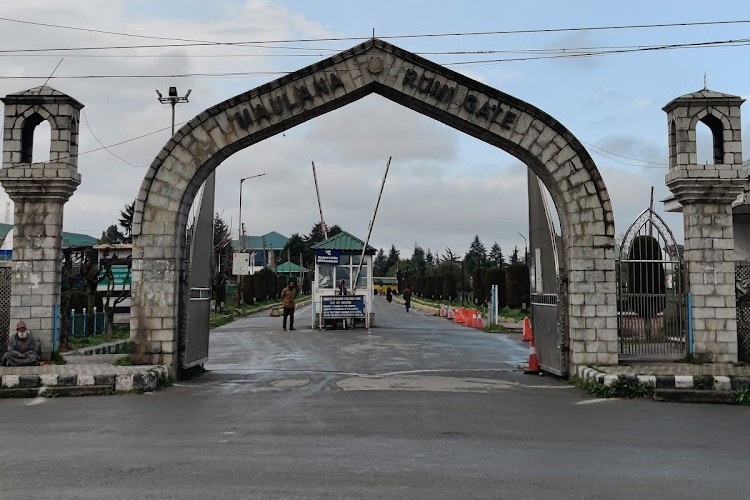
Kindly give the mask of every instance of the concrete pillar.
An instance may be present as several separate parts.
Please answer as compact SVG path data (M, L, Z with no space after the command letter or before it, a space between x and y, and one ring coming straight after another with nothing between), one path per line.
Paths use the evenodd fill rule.
M9 95L2 99L5 104L5 123L3 145L3 167L0 171L0 182L14 203L14 224L10 326L12 332L17 321L23 319L36 338L41 342L43 358L49 360L53 343L53 306L60 303L60 291L62 258L61 254L63 207L80 183L80 176L77 171L77 146L79 110L84 106L70 97L45 85L23 92ZM51 124L50 162L33 163L32 157L34 128L45 119Z
M675 99L662 109L668 114L669 134L670 169L665 179L667 185L683 208L685 243L684 259L686 264L688 289L693 298L692 318L694 355L701 360L716 362L737 362L737 335L734 260L734 242L731 204L743 190L746 175L742 165L740 107L744 99L704 89ZM699 120L707 125L713 136L712 163L698 164L695 128Z

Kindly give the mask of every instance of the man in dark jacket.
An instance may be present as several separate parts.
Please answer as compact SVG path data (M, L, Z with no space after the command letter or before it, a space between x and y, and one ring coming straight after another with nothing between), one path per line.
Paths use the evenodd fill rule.
M289 317L289 330L295 330L294 325L294 321L295 301L297 293L296 286L296 281L293 279L288 282L288 286L284 288L281 293L281 297L283 309L283 330L286 330L287 321L287 317Z
M8 351L4 354L0 363L4 366L35 366L39 364L40 358L39 348L33 335L27 331L25 321L19 321L16 328L16 333L9 337Z
M405 305L406 310L408 313L411 305L411 299L412 293L411 288L407 286L404 290L403 293L403 297Z

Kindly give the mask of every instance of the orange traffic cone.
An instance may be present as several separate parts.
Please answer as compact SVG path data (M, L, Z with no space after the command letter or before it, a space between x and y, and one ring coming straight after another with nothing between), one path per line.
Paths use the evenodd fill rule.
M475 328L482 329L484 327L482 318L481 313L477 310L474 317L473 325L471 325Z
M527 315L524 319L523 324L523 339L521 339L525 342L531 342L533 341L533 337L530 320L528 316Z
M528 368L523 372L526 374L537 374L541 373L541 371L536 352L534 340L532 335L530 343L530 351L528 364Z

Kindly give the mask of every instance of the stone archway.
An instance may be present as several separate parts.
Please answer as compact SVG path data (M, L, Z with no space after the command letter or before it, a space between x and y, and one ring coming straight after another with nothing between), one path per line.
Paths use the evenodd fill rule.
M571 364L617 364L616 294L614 249L614 223L608 192L593 161L579 141L556 120L534 106L375 38L330 58L232 98L202 112L177 132L152 163L137 198L133 228L134 237L131 335L136 347L135 362L179 366L179 338L185 265L184 236L188 210L201 184L222 161L240 150L301 123L348 104L374 92L508 152L527 164L548 188L560 215L565 261L561 264L569 279L566 312Z

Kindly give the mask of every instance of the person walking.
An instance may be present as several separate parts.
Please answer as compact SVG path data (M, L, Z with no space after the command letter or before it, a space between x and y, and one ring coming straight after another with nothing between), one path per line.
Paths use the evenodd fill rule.
M393 295L392 290L390 287L388 287L386 293L386 299L389 304L390 302L391 304Z
M409 286L406 286L406 287L403 292L403 297L405 305L406 311L409 312L411 303L411 298L412 292Z
M283 330L286 331L287 327L287 317L289 317L289 330L295 330L294 325L295 300L297 295L296 282L294 279L290 279L287 286L281 291L281 296L283 311Z

